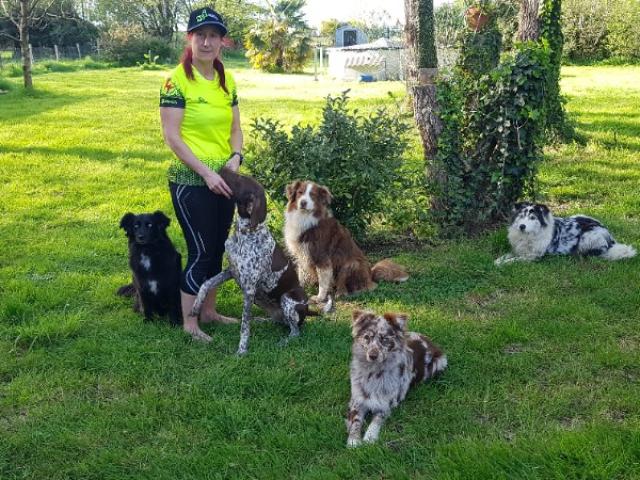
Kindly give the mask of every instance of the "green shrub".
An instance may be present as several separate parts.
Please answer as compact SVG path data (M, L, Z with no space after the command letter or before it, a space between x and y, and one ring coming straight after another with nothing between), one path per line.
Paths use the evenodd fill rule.
M134 66L145 61L145 56L151 52L152 57L156 57L160 63L175 63L179 53L165 40L160 38L152 37L144 33L139 27L133 26L119 26L113 28L104 34L103 38L104 54L104 58L108 61L113 62L119 66Z
M14 89L15 85L16 84L11 81L10 81L1 77L0 78L0 93L5 93L10 90Z
M77 62L67 62L51 61L47 61L42 64L47 71L54 72L66 72L77 71L79 67L78 68Z
M335 216L360 240L365 237L369 223L385 209L385 199L392 195L393 184L401 180L402 155L407 146L406 134L408 127L401 117L399 110L393 111L382 108L367 116L358 114L357 110L351 112L347 110L348 98L347 91L336 97L328 96L320 124L316 127L295 125L288 136L280 123L271 119L258 118L253 121L252 126L256 141L250 149L249 167L255 177L263 184L273 200L284 203L285 186L296 179L308 179L328 187L333 195L332 208Z
M109 63L100 61L93 60L91 57L86 57L82 62L83 68L89 70L96 70L107 69L113 67Z
M12 63L6 69L5 75L8 77L23 77L23 73L22 64Z

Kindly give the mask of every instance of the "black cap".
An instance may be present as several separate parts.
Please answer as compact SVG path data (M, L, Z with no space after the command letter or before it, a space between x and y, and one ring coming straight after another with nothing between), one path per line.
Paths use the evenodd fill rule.
M193 11L190 14L187 30L188 33L202 26L209 25L217 27L221 32L222 36L227 35L227 28L224 23L223 19L220 14L208 7L204 7Z

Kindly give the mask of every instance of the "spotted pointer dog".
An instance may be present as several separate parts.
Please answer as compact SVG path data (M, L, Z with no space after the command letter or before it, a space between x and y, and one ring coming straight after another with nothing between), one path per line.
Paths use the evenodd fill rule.
M195 301L191 314L198 315L207 294L210 290L233 278L243 292L243 308L240 339L237 355L247 354L250 331L250 309L254 303L268 312L273 320L288 325L290 329L289 337L299 336L301 326L307 316L318 315L318 313L308 308L307 296L300 284L295 267L275 241L266 224L266 199L263 187L253 178L235 173L224 167L220 174L232 190L238 213L234 233L224 242L230 267L205 282L201 287Z

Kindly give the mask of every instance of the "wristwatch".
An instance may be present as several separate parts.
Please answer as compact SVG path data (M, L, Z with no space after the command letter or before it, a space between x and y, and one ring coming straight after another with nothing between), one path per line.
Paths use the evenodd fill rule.
M236 155L240 156L239 157L239 163L241 166L244 160L244 156L240 153L241 152L235 151L230 155L229 160L232 158Z

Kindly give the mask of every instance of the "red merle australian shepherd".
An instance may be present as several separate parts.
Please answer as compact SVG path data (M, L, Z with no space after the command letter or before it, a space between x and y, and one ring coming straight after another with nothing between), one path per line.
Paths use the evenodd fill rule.
M374 289L378 280L402 282L408 279L406 271L400 266L388 260L383 260L371 267L364 254L354 241L349 231L334 218L329 208L332 198L328 189L310 181L302 181L298 180L288 185L286 191L288 202L285 215L284 235L287 249L295 260L302 284L319 285L318 295L310 299L314 302L330 304L331 294L338 296Z
M393 409L405 398L410 387L417 385L429 379L447 367L447 356L429 338L421 334L407 330L408 315L400 313L385 313L381 315L372 312L355 310L352 315L353 321L352 335L353 339L350 375L351 381L351 397L347 419L348 438L347 447L359 446L363 441L368 443L375 442L378 438L382 425ZM372 418L363 439L360 435L365 418L370 413Z

